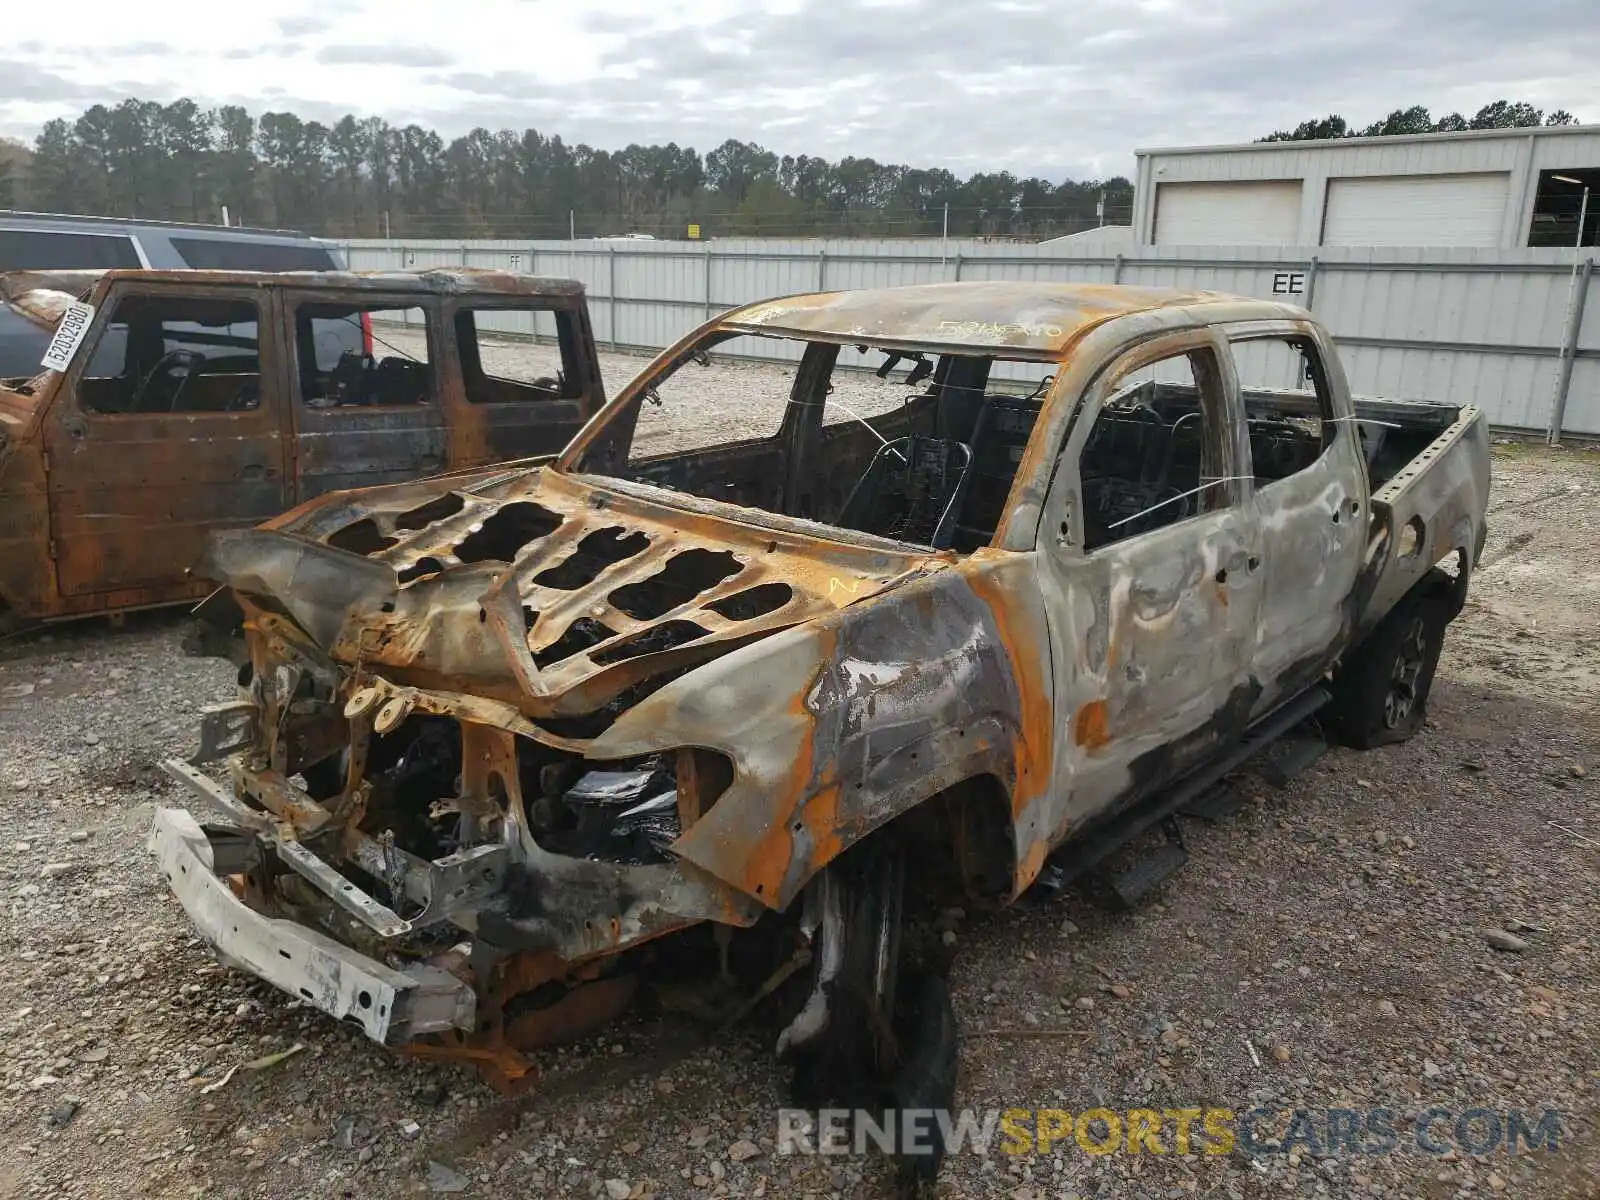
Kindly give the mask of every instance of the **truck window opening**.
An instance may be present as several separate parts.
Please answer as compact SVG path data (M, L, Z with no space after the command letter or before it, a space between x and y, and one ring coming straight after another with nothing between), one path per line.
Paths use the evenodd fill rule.
M1231 474L1218 418L1223 409L1220 375L1209 351L1197 351L1160 360L1121 378L1096 415L1079 459L1085 550L1090 550L1171 525L1193 516L1229 505Z
M583 370L575 320L571 313L542 308L460 308L453 319L466 399L474 403L511 403L571 399L583 394Z
M984 356L919 353L741 334L713 339L692 349L610 426L584 455L580 469L829 524L837 528L963 553L990 543L1004 516L1006 502L1054 367L1048 363ZM722 408L687 403L708 368L739 380L738 398Z

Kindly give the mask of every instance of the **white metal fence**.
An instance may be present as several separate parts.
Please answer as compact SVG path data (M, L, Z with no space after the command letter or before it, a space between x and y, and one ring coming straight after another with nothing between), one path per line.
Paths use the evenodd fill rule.
M1352 387L1361 394L1476 404L1499 428L1543 433L1559 413L1562 433L1600 438L1600 303L1585 303L1594 273L1593 250L1576 266L1573 251L1472 249L1132 247L1114 255L1101 248L949 240L814 240L720 239L713 242L609 241L354 241L342 243L354 270L464 265L572 277L587 285L596 335L604 346L658 350L713 314L750 301L792 293L951 280L1026 279L1156 285L1286 299L1312 309L1336 337Z

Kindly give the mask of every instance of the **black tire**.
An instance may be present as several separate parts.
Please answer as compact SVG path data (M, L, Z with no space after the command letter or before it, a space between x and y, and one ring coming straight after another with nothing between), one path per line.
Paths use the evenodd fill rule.
M947 1149L935 1112L953 1113L958 1059L957 1023L945 972L950 964L908 966L930 956L906 948L905 880L908 852L897 838L881 834L854 848L825 869L842 917L834 928L838 943L829 945L826 927L817 933L809 992L826 994L828 1018L824 1029L785 1055L794 1068L791 1097L803 1107L863 1109L876 1114L882 1128L904 1131L908 1119L920 1126L912 1144L899 1146L894 1154L900 1196L931 1196ZM837 956L838 967L828 978L818 979L822 964Z
M835 891L842 918L835 930L820 928L814 949L810 991L820 990L827 995L827 1023L822 1033L792 1051L795 1096L811 1106L846 1095L868 1080L881 1080L896 1068L899 1058L894 1029L903 922L905 854L895 841L879 838L856 846L827 867L825 885ZM826 983L818 980L824 964L837 953L838 969ZM835 932L841 937L838 947L827 944Z
M1353 652L1335 674L1332 685L1333 699L1329 709L1332 735L1343 744L1360 750L1405 742L1421 728L1445 633L1454 609L1452 599L1455 580L1435 569L1408 593Z
M0 599L0 638L16 635L38 626L40 623L23 617L10 608L4 601Z

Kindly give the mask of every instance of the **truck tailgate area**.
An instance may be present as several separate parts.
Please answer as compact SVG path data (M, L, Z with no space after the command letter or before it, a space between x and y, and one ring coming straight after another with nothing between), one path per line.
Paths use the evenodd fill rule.
M1356 408L1369 468L1372 512L1369 569L1376 574L1361 622L1369 630L1436 564L1465 577L1477 563L1487 533L1484 520L1490 481L1488 425L1480 409L1415 402L1357 399Z

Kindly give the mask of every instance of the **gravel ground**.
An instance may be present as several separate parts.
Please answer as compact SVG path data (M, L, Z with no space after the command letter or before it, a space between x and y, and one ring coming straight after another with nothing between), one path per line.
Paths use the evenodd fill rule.
M972 1107L1394 1109L1402 1148L1389 1156L1087 1155L1068 1144L1040 1157L959 1154L946 1165L945 1196L1068 1197L1465 1196L1592 1197L1600 1193L1596 1092L1600 1085L1600 648L1600 455L1497 447L1488 560L1448 641L1426 730L1406 746L1363 754L1335 750L1283 790L1249 778L1244 809L1222 826L1188 825L1192 862L1135 913L1110 916L1071 897L1033 909L961 918L952 980L963 1033L960 1099ZM0 1005L0 1062L9 1103L0 1120L0 1196L396 1197L427 1194L639 1197L888 1195L887 1171L876 1159L780 1157L773 1146L782 1082L760 1023L720 1036L687 1016L642 1011L581 1046L543 1056L541 1083L520 1099L498 1099L466 1071L398 1059L286 997L219 968L191 932L141 847L153 806L180 802L153 764L190 748L197 708L232 695L227 666L181 656L175 618L146 614L117 629L95 620L0 644ZM1432 1157L1417 1151L1407 1123L1429 1106L1563 1111L1568 1129L1557 1153ZM736 367L715 403L771 373ZM640 362L608 355L604 366L613 391ZM1516 931L1522 951L1491 950L1488 928ZM299 1046L278 1063L226 1072Z

